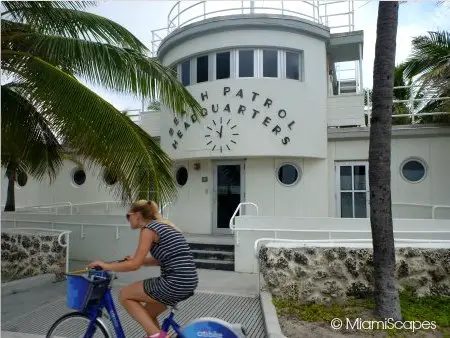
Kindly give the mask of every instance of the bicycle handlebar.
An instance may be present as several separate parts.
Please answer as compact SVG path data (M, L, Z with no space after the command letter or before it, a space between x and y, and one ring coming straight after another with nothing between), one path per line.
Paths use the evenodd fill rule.
M122 260L116 260L107 262L105 262L109 264L112 263L118 263L123 262L128 260L125 259L120 259ZM102 271L103 269L99 266L94 266L92 269L96 271Z

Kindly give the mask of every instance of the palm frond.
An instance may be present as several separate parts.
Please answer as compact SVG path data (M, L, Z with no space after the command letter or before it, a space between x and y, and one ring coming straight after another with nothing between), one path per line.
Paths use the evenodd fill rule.
M1 158L2 166L8 168L11 162L17 164L22 171L27 172L39 180L47 173L51 182L58 173L63 163L63 157L64 151L58 140L52 131L48 126L48 122L42 113L36 110L33 104L20 95L21 85L11 83L1 86L2 105L2 122L1 129L2 133Z
M22 83L21 94L36 106L46 107L46 117L56 134L64 135L66 144L77 153L87 158L93 166L107 169L121 178L115 189L118 195L128 191L128 196L121 197L130 200L147 190L150 183L154 183L157 196L165 200L171 200L176 192L171 170L172 166L171 160L147 133L122 114L111 105L75 79L54 66L34 56L19 52L8 52L8 62L4 64L8 70L13 71Z
M32 29L38 31L43 34L54 35L107 43L109 44L132 49L141 53L149 52L144 44L126 29L122 26L109 19L90 13L77 10L87 6L81 2L37 2L27 1L21 2L7 1L2 3L9 10L2 14L2 20L6 18L29 25Z
M25 35L18 36L17 38L24 52L32 54L50 63L95 85L114 91L149 98L153 100L157 98L176 112L182 113L188 111L198 116L201 109L200 105L169 69L155 60L134 51L96 42L86 41L71 38L43 35L36 33L30 32ZM12 65L6 68L6 63L11 61L6 54L3 62L5 68L14 69ZM10 38L10 44L14 45L16 39ZM18 61L17 57L12 59Z

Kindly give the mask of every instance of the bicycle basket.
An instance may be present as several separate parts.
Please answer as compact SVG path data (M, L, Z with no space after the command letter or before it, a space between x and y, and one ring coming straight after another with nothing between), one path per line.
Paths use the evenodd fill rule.
M67 307L74 310L83 311L87 308L88 304L92 301L96 301L101 299L107 289L109 283L109 279L104 278L100 279L92 280L87 279L85 275L67 275Z

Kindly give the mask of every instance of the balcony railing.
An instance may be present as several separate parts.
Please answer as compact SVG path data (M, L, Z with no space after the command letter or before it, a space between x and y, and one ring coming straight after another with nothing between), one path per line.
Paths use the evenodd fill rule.
M325 1L316 0L304 1L257 1L248 0L244 1L198 1L193 4L187 1L177 1L168 14L166 27L152 30L152 53L155 57L160 44L165 37L176 29L180 28L192 23L215 17L231 15L272 14L303 19L327 26L332 33L354 31L354 0L347 0Z

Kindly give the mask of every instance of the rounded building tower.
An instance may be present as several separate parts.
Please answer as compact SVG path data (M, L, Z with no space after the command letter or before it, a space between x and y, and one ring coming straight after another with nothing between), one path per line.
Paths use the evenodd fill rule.
M327 130L329 126L354 125L362 124L361 113L363 107L360 77L354 76L339 80L335 65L341 62L353 62L359 67L361 63L362 32L353 32L353 2L338 1L322 5L317 1L282 2L278 1L237 1L224 3L203 1L194 4L178 2L168 16L168 28L153 32L153 44L155 55L163 64L176 70L178 78L203 107L201 120L187 114L181 118L163 107L161 111L161 145L176 163L174 171L179 189L178 198L170 208L170 217L179 222L188 233L228 233L230 219L240 203L248 201L257 203L260 215L308 216L314 217L328 216L329 170L327 158ZM333 107L335 97L342 95L348 106L360 105L357 121L352 121L351 113ZM355 66L353 74L360 74Z

